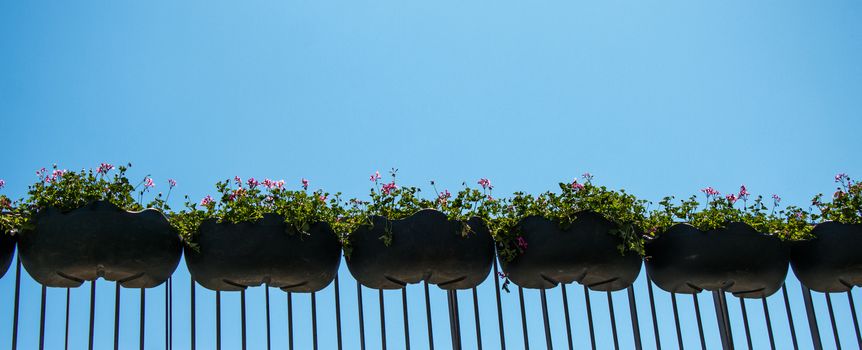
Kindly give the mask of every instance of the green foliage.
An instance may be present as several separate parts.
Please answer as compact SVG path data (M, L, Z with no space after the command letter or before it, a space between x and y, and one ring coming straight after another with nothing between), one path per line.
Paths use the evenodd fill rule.
M812 215L812 220L829 221L834 221L846 224L862 224L862 183L853 181L848 175L842 173L835 176L835 182L840 184L834 193L831 202L822 202L823 195L819 194L812 199L812 205L818 207L820 215Z
M571 183L559 183L561 193L545 192L535 197L521 192L516 192L512 198L501 202L499 206L491 208L490 212L500 214L492 217L492 228L499 247L500 258L509 262L526 248L526 242L519 242L520 233L518 227L521 220L529 216L541 216L557 222L563 230L567 228L577 219L579 212L590 211L599 214L615 224L617 228L607 233L620 237L623 241L618 247L621 254L628 252L643 254L643 242L641 238L645 225L646 201L638 199L624 190L615 191L603 186L593 185L591 174L584 174L584 184L578 183L577 179Z
M775 235L781 239L790 240L804 239L810 236L811 226L806 222L810 215L800 208L793 206L778 210L781 199L776 195L772 196L773 202L771 208L767 207L762 196L757 196L748 206L749 193L743 185L738 194L734 193L723 197L716 191L710 187L701 190L706 194L707 203L703 209L697 210L700 205L696 196L692 196L686 200L680 200L679 204L673 204L674 196L666 197L658 203L660 208L651 212L646 219L647 233L651 235L661 234L669 229L673 225L680 222L686 222L700 230L706 231L724 228L730 222L742 222L751 226L758 232ZM741 200L742 204L737 203Z
M204 220L211 219L229 223L254 222L262 218L266 214L280 215L295 233L308 234L312 223L325 222L334 226L340 220L338 216L341 211L339 206L340 194L336 194L330 198L330 194L321 190L307 192L307 181L303 180L303 190L289 190L284 187L284 180L274 181L267 179L260 183L253 178L244 183L238 176L233 181L225 180L217 183L216 188L220 196L217 201L208 195L199 203L192 202L186 197L185 208L170 215L170 222L179 232L186 244L194 247L198 228Z

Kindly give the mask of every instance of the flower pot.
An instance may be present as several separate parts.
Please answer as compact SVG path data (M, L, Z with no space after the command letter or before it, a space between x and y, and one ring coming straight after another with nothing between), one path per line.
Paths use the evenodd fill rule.
M862 286L862 256L858 249L862 243L862 224L843 224L836 222L825 222L815 226L812 233L816 238L793 243L791 251L791 265L796 276L806 287L819 292L841 292L848 291L854 286Z
M509 262L501 262L503 270L513 283L524 288L545 289L552 288L561 283L577 282L597 291L616 291L630 286L639 274L642 261L640 256L633 252L621 253L618 247L623 242L621 238L608 233L617 226L600 215L592 212L581 212L569 228L561 228L559 224L544 217L534 216L524 218L519 224L520 232L527 244L525 251Z
M4 233L0 232L0 279L4 276L9 267L11 263L15 247L15 237L11 235Z
M95 201L85 206L65 213L53 208L42 210L35 216L35 227L31 230L23 230L18 238L19 256L27 272L39 283L49 287L78 287L85 281L91 281L103 276L106 280L120 282L122 286L129 288L149 288L157 286L167 280L175 270L182 254L180 238L161 212L151 209L138 212L128 212L107 201Z
M703 290L715 291L722 290L733 293L737 297L754 298L765 297L774 293L782 286L788 270L789 256L789 247L776 237L760 233L747 224L741 223L731 223L724 228L707 231L701 231L687 224L676 224L656 238L647 242L645 264L648 275L659 288L669 292L695 294Z
M377 289L402 289L406 284L424 281L447 290L468 289L476 286L487 278L494 258L494 244L489 231L481 219L474 218L466 222L472 230L466 236L462 236L462 222L449 220L445 214L431 209L420 210L406 219L389 221L382 217L372 217L373 226L362 226L350 235L352 251L347 261L348 268L356 280L366 287ZM392 241L390 246L386 246L380 238L386 232L387 224L391 229Z
M214 219L204 221L200 227L196 240L198 250L185 247L186 263L193 279L207 289L219 291L239 291L251 286L258 286L264 284L290 292L313 292L321 290L330 284L336 275L341 258L341 245L336 235L327 223L316 223L311 225L308 234L300 233L284 222L283 217L273 214L267 214L257 222L219 223Z

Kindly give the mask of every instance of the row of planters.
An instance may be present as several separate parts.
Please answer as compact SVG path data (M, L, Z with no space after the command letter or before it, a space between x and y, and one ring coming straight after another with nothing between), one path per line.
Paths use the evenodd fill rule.
M14 201L0 194L0 278L8 270L16 242L22 265L37 282L50 287L75 287L100 277L128 288L151 288L160 284L173 274L184 251L192 278L207 289L226 291L242 290L250 286L266 285L292 292L314 292L327 287L336 276L342 253L353 277L368 288L399 289L410 283L426 282L447 289L469 289L486 280L497 255L502 266L503 289L508 290L509 281L524 288L551 288L559 284L576 282L598 291L616 291L632 285L644 263L649 277L663 290L678 293L724 290L741 297L756 298L773 294L781 287L790 265L804 285L821 292L845 291L862 283L862 255L855 252L862 240L862 185L841 174L834 179L841 185L828 202L818 196L811 202L816 212L792 206L780 207L780 197L773 195L769 207L760 196L753 199L744 185L737 193L723 196L712 188L704 188L705 204L695 196L680 202L669 196L658 203L657 210L647 211L647 202L623 191L594 185L589 173L569 183L561 183L559 191L533 195L517 192L508 198L493 198L491 182L481 178L478 189L466 186L455 194L431 184L435 194L425 199L418 188L397 185L395 169L385 182L378 172L369 178L373 184L368 200L344 200L340 195L308 190L309 182L303 178L295 191L281 181L233 178L217 183L218 196L191 202L187 196L184 209L173 211L167 204L176 182L169 179L167 195L154 194L155 181L148 177L133 186L125 174L129 167L101 164L98 169L75 171L41 169L38 182L30 186L27 198ZM145 196L155 197L143 205Z

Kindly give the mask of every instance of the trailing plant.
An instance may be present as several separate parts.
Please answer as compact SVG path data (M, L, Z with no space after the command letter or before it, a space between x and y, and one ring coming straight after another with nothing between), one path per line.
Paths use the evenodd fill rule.
M823 202L823 194L819 194L812 199L812 205L817 207L820 213L819 215L812 215L812 221L834 221L846 224L858 224L862 223L862 183L852 180L847 174L842 173L835 175L835 182L839 184L834 193L830 202Z
M5 195L0 194L0 235L10 234L15 234L22 226L24 222L24 218L21 214L21 207L19 201L13 201ZM0 178L0 191L6 186L6 181Z
M794 206L778 210L781 199L778 195L772 194L772 207L767 207L762 196L754 197L749 206L750 193L743 184L738 192L722 196L720 192L709 186L701 190L706 197L706 203L703 209L699 210L700 204L695 196L682 200L677 204L673 204L674 196L664 197L659 203L660 209L652 211L646 221L647 233L654 236L665 232L673 225L679 223L687 223L700 230L705 231L723 228L731 222L743 222L754 228L757 232L775 235L782 239L803 239L810 234L811 228L807 223L808 213L800 208ZM742 201L741 205L736 203Z
M208 195L199 202L193 202L186 196L185 209L171 214L170 222L179 232L186 244L196 248L195 239L199 227L204 220L215 219L220 223L225 222L233 223L254 222L262 218L266 214L275 214L281 216L291 229L288 233L308 234L313 223L324 222L334 226L338 219L340 194L336 194L330 198L330 194L321 190L308 192L309 180L301 179L301 190L290 190L285 188L285 181L265 179L261 182L253 178L244 181L237 176L233 180L220 181L215 185L220 197L215 199Z
M406 218L423 209L435 209L445 214L449 220L458 221L462 224L461 235L466 236L473 230L467 222L471 217L478 217L487 220L494 211L495 201L491 194L493 187L488 179L483 178L478 181L483 190L471 188L462 182L464 188L454 195L447 189L438 192L435 181L430 182L436 194L436 198L432 200L420 197L421 188L409 186L399 186L396 181L398 169L392 168L389 173L390 181L383 181L378 170L368 178L373 184L369 194L369 202L358 199L351 199L348 204L339 207L339 218L337 226L341 232L348 234L353 232L361 226L373 226L372 216L378 216L385 219L385 226L380 238L386 246L390 246L393 240L392 231L392 221ZM345 255L349 257L351 250L350 239L343 240Z
M523 192L518 192L491 212L497 214L492 219L495 238L498 243L498 253L503 261L510 261L527 249L528 244L521 235L519 224L522 219L531 216L540 216L555 221L562 229L566 229L573 224L581 212L590 211L601 215L618 226L608 233L622 238L622 242L618 247L620 253L632 252L643 255L643 245L642 236L646 213L645 200L640 200L623 190L618 191L592 184L593 176L588 173L582 174L583 184L576 179L570 183L559 183L560 193L546 192L534 197Z

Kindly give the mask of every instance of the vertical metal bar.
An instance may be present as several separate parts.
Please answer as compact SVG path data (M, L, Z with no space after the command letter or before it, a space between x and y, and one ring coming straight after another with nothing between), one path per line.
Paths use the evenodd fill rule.
M168 332L169 343L168 341L169 346L168 348L172 350L173 340L172 342L173 326L173 322L172 311L173 307L172 290L172 286L173 284L171 276L168 279L168 295L169 305L168 309L169 333Z
M548 312L547 300L546 293L545 289L540 289L540 295L541 303L543 318L544 327L546 342L546 349L553 349L553 345L552 343Z
M803 299L806 309L810 332L812 338L812 342L815 349L822 349L822 343L818 328L817 323L814 307L811 295L810 289L800 284L802 291Z
M288 291L287 295L288 309L288 333L289 349L292 350L294 349L293 326L293 320L292 313L293 309L292 298L292 293ZM360 298L360 306L361 304L361 296ZM361 305L360 308L361 310Z
M65 321L64 344L64 350L68 350L69 338L69 331L70 309L70 289L66 287L66 298Z
M851 291L852 290L847 290L848 301L854 326L858 347L858 348L862 349L862 335L860 332L858 318Z
M641 337L640 333L638 315L636 305L636 301L634 291L632 286L628 286L627 290L630 312L632 326L632 330L634 342L636 350L641 350L642 348Z
M317 325L316 304L316 293L312 291L311 296L312 319L312 325L313 345L313 349L316 350L318 349Z
M342 349L342 338L341 323L340 300L340 295L339 278L336 272L335 279L335 283L334 287L336 319L337 346L337 349L340 350Z
M221 298L220 291L216 291L216 349L221 350Z
M590 296L588 288L584 285L584 290L585 300L589 330L591 344L591 348L594 350L596 349L596 345L595 334L594 330L592 312L591 307Z
M247 342L246 331L246 311L245 292L245 288L240 291L240 298L241 304L240 302L241 310L240 314L241 316L241 348L244 350L246 349Z
M573 342L571 330L571 323L570 319L566 288L566 284L562 283L560 284L563 302L564 314L566 326L568 346L569 350L573 350ZM637 349L640 350L640 348Z
M782 284L782 287L781 287L784 300L786 313L790 330L793 346L795 350L799 349L791 310L789 300L787 289L785 284ZM860 349L862 349L862 345L860 345Z
M20 258L16 258L15 288L14 299L13 321L12 340L12 345L11 349L15 350L17 347L18 322L19 316L20 292L20 275L21 265Z
M114 335L114 349L117 350L119 349L119 335L120 305L120 301L121 295L120 286L119 282L115 282L115 300Z
M747 314L745 303L745 299L740 297L739 299L740 303L741 313L742 313L744 329L748 348L750 350L754 349L753 348L752 342L750 334L750 329Z
M95 308L96 280L92 280L90 285L91 289L90 304L89 327L88 349L93 350L94 328Z
M654 337L656 345L656 350L661 350L660 334L658 327L657 317L654 300L654 295L651 281L647 275L647 280L648 294L650 303L652 320L654 333Z
M504 324L503 320L502 311L500 291L498 264L497 259L495 256L493 265L494 271L494 280L496 300L498 317L499 330L501 350L505 350L506 346L504 328Z
M613 303L612 295L610 291L606 291L607 295L608 305L609 312L611 325L614 344L614 349L619 350L619 343L618 339L614 308Z
M337 337L338 341L338 350L341 350L341 299L339 291L340 287L338 285L338 274L336 271L335 276L335 333Z
M728 346L732 349L734 346L732 334L731 322L728 309L726 295L724 290L720 290L719 294L722 308L723 316L725 327L724 329L726 333L727 343L728 341Z
M195 323L196 319L195 310L195 283L194 279L190 279L190 294L191 292L190 301L191 315L190 319L191 323L191 332L190 334L191 350L195 350L196 344L196 336Z
M407 290L406 286L402 288L402 295L403 317L404 326L405 342L405 349L410 350L409 325L409 321L407 305Z
M385 314L384 297L382 289L378 289L379 295L379 307L381 327L381 349L386 350L386 335L385 318Z
M472 288L473 300L475 323L477 342L477 350L483 350L481 331L480 314L479 315L478 298L477 291L476 287Z
M169 280L165 282L165 350L169 349L169 311Z
M525 313L524 296L522 287L519 286L518 289L519 295L520 311L522 323L522 330L523 334L524 348L528 350L529 348L529 343L527 325L526 317Z
M431 314L430 299L429 290L427 281L424 282L425 301L427 325L429 346L429 350L434 350L433 333L432 318Z
M835 341L836 349L840 350L841 348L840 340L838 331L835 319L831 300L830 293L826 292L825 296L827 304L828 312L832 329L834 341Z
M684 345L682 336L680 323L679 319L677 303L676 298L676 293L671 293L672 306L675 324L678 344L678 348L681 350L684 349Z
M357 281L356 286L357 284L357 298L358 310L359 324L360 346L360 350L365 350L364 320L363 310L362 295L361 284Z
M771 320L769 313L768 306L767 302L765 297L761 297L764 312L766 323L771 349L775 350L776 349L774 337L772 329Z
M450 320L450 329L453 349L460 350L462 346L460 334L460 330L459 309L457 301L457 291L453 290L447 290L448 303Z
M267 350L271 350L271 325L270 318L271 320L270 313L270 289L268 284L265 284L265 308L266 308L265 312L266 320L266 346Z
M44 349L45 322L46 296L46 286L42 284L41 289L41 296L40 319L39 344L39 349L42 350ZM115 344L116 342L116 334L115 336ZM115 326L116 329L116 323Z
M146 308L145 301L145 289L141 287L140 292L140 313L139 336L139 346L140 350L144 350L145 344L145 306Z
M723 292L719 291L713 291L713 296L714 306L716 314L716 318L718 325L719 332L723 349L731 349L732 345L732 341L730 339L726 330L727 324L725 315L725 305L722 299Z
M692 296L695 312L697 325L698 327L700 342L701 346L701 350L706 350L706 346L703 327L701 313L699 306L698 294L692 294Z

